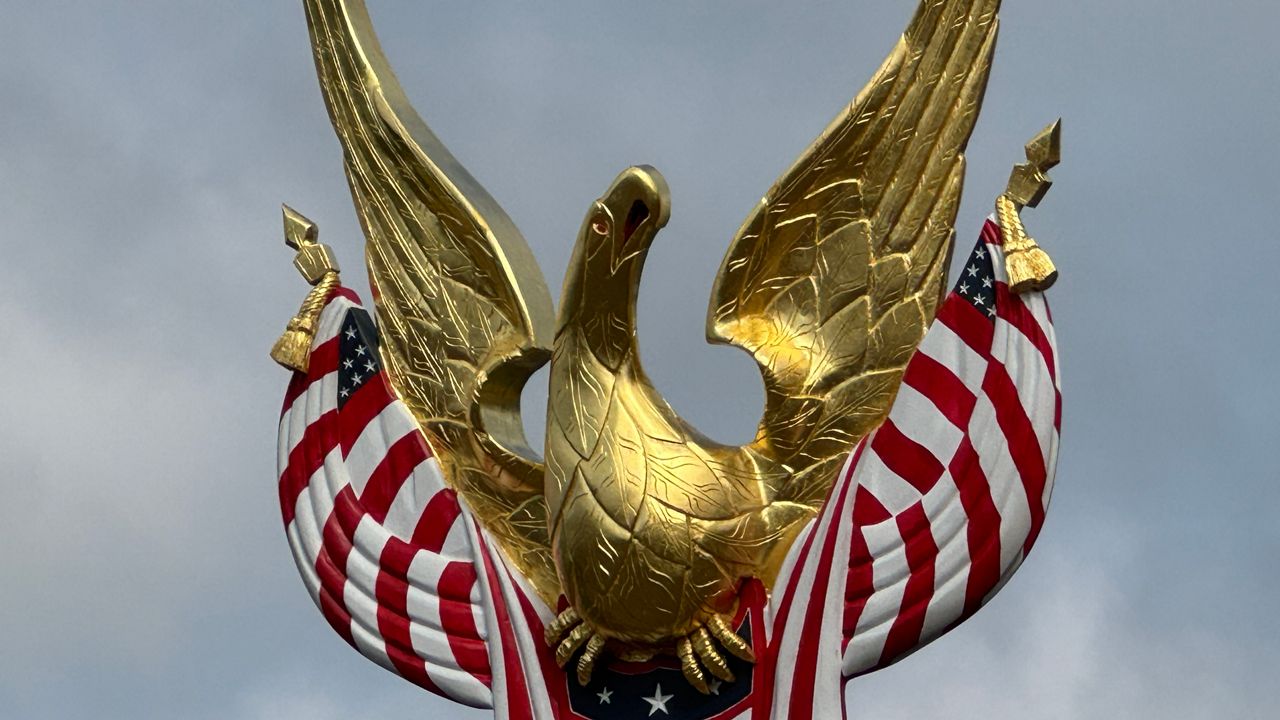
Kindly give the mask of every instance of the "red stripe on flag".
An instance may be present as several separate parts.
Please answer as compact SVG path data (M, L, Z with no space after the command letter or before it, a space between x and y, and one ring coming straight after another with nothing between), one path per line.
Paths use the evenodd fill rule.
M846 505L852 501L849 487L856 464L856 460L845 469L833 492L839 492L839 499L829 525L815 574L797 652L792 683L793 689L800 687L813 687L818 670L818 646L822 639L828 588L835 559L834 552L838 537L845 523L841 522ZM811 720L813 716L812 695L801 692L792 692L789 717L798 720ZM827 503L831 502L834 496L828 498Z
M379 559L379 570L375 584L378 630L383 639L388 657L401 676L429 691L441 694L441 690L427 674L424 661L414 652L407 610L408 585L405 579L414 555L413 548L393 536L387 542Z
M416 548L393 536L388 539L379 559L379 571L375 593L380 605L386 605L389 610L402 615L407 614L408 571L416 553Z
M949 466L950 472L958 488L960 498L967 517L967 535L970 566L967 582L964 608L960 620L966 619L979 609L983 601L1000 581L1000 532L1001 518L992 496L990 486L970 439L966 434Z
M1018 295L1010 293L1007 285L998 282L996 289L997 293L997 312L999 317L1007 322L1025 336L1039 352L1046 365L1050 376L1057 383L1057 370L1052 344L1037 320Z
M353 533L345 528L343 514L338 511L338 506L344 498L352 501L353 495L348 486L335 500L335 509L326 520L322 532L322 545L314 566L321 583L321 611L332 627L351 645L355 646L351 628L351 616L345 604L346 567L352 548L351 538Z
M348 484L335 496L333 515L337 520L346 538L353 538L360 522L366 514L357 499L352 488Z
M322 615L338 635L352 647L356 647L351 627L352 619L341 598L334 595L325 588L321 588L319 595L319 604Z
M871 555L862 528L867 525L855 522L851 537L851 547L849 567L846 576L845 605L842 626L843 639L842 652L855 633L859 621L867 603L874 592L874 574L873 569L874 559ZM864 488L858 487L854 508L855 518L858 513L858 504L866 497L870 497Z
M976 403L976 395L970 391L951 369L920 351L911 360L904 375L903 382L929 399L949 421L962 430L966 429Z
M297 399L305 393L311 383L310 379L306 374L296 371L292 373L289 384L286 391L281 410L281 419L292 408Z
M910 571L899 612L887 637L881 659L882 664L892 661L911 649L918 643L929 604L934 592L935 576L934 564L938 554L938 548L932 535L929 521L921 503L917 503L896 517L896 522L905 544L906 556Z
M379 633L383 634L385 651L396 671L405 679L432 693L450 698L449 693L443 691L427 674L425 662L403 644L410 642L407 622L400 618L398 624L394 627L385 626L383 622L384 612L379 607ZM393 642L385 633L389 631L396 633L396 638Z
M999 246L1003 246L1003 233L999 225L992 220L988 219L985 223L981 233L981 237L984 243L991 245Z
M456 562L446 566L439 581L441 626L447 636L451 650L460 667L473 674L490 672L490 664L485 645L482 641L476 624L470 597L477 580L476 570L472 564Z
M945 469L942 464L927 448L904 434L891 419L886 419L880 428L875 432L871 444L873 450L890 471L909 483L922 495L928 493L936 484L941 477Z
M412 543L431 552L439 553L443 547L449 532L461 513L456 491L451 488L444 488L433 495L422 512L412 535Z
M507 702L507 717L511 720L533 720L534 716L529 686L520 660L519 649L515 640L511 618L501 589L501 585L485 539L480 533L476 532L473 537L478 546L479 554L482 560L494 613L494 624L498 629L502 652L504 685L503 691Z
M1045 510L1043 497L1047 479L1043 456L1035 430L1022 405L1015 386L1003 365L994 361L989 364L983 383L983 390L990 400L995 412L997 422L1006 439L1010 455L1020 475L1027 497L1031 518L1031 527L1023 549L1024 553L1030 550L1043 526Z
M420 433L411 432L391 445L387 450L385 456L371 475L360 498L361 503L377 522L383 523L394 499L419 465L432 455Z
M842 631L843 637L842 652L856 632L857 624L867 603L874 592L874 559L871 554L862 529L889 520L892 516L879 500L865 487L859 486L855 492L850 560L846 578L845 606Z
M290 453L286 466L278 485L279 497L283 519L286 527L294 521L298 496L307 489L311 477L323 465L324 460L337 444L337 428L338 420L336 411L329 411L307 426L302 438Z
M318 346L312 350L309 357L307 373L294 373L284 400L282 413L287 412L297 398L304 394L315 382L337 369L339 346L339 337L334 337Z
M757 701L753 704L753 718L772 718L772 707L778 660L776 647L786 633L792 607L803 570L808 562L817 533L816 521L807 536L798 556L784 590L778 612L774 619L771 637L771 646L759 663L763 677L767 680L753 692Z
M544 635L545 628L539 615L529 597L516 582L511 570L505 566L499 569L511 585L518 604L514 609L518 612L518 617L523 618L531 637L535 639L534 658L525 658L530 662L536 662L536 679L540 681L539 689L545 692L552 707L568 707L569 701L568 697L567 674L560 670L556 664L552 651L545 643L535 641ZM491 592L498 592L495 588Z
M1062 395L1058 385L1058 371L1056 357L1053 345L1043 328L1020 297L1009 292L1007 285L997 284L997 310L999 317L1007 322L1031 342L1041 356L1054 383L1055 396L1054 425L1055 429L1061 430ZM1045 304L1046 313L1049 305Z
M943 323L957 335L975 352L985 359L989 359L994 335L994 324L968 302L955 296L953 295L938 309L937 320Z
M361 384L342 407L340 417L341 421L340 436L344 459L348 456L355 443L370 423L374 421L381 412L395 400L395 396L383 382L384 374L380 373Z
M818 523L815 521L807 535L788 579L773 623L769 651L765 652L762 661L758 663L758 678L765 678L753 691L752 718L771 718L779 657L776 648L784 636L788 627L792 607L804 568L810 560L813 547L817 534ZM847 468L848 473L853 473L867 444L863 442L858 445ZM837 481L828 493L823 506L827 507L840 485ZM779 590L775 586L774 594Z
M859 486L855 498L855 504L853 512L853 519L856 527L865 527L881 523L892 518L892 514L881 502L877 497L864 487Z

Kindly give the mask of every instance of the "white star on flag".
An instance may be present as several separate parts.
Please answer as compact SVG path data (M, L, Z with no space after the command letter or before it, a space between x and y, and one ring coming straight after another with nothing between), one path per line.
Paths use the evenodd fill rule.
M661 691L661 686L659 682L655 690L655 694L652 698L648 697L641 698L646 702L650 704L651 708L649 714L651 717L660 710L664 715L669 713L665 704L675 696L672 694L663 695Z
M601 704L611 704L611 699L612 691L605 687L597 695Z

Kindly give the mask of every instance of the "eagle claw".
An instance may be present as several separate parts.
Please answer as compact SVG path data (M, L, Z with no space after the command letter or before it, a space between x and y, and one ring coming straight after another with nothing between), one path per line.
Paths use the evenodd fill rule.
M684 678L702 694L710 694L707 673L722 681L732 683L736 679L718 645L743 661L755 663L755 656L749 644L735 632L723 618L714 616L690 633L677 639L674 647ZM563 669L582 650L576 666L576 676L580 685L585 687L589 683L594 670L608 643L607 637L591 628L572 607L563 612L545 629L544 638L548 646L555 648L555 661ZM629 655L645 655L645 652L634 652Z

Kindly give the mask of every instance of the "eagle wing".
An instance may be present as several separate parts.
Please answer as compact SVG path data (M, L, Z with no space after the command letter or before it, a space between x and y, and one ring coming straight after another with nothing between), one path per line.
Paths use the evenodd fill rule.
M997 34L999 0L922 0L907 31L871 82L771 189L737 233L719 272L708 313L708 340L736 345L754 354L766 383L766 408L755 445L792 470L775 499L820 506L846 456L889 412L905 369L933 319L947 271L965 167L963 152L975 124L988 77Z
M550 555L543 497L543 468L525 441L519 416L520 392L529 376L548 360L554 319L549 292L525 240L499 205L444 147L411 106L383 54L363 0L305 0L316 67L328 111L344 151L346 175L367 240L367 260L382 340L381 354L394 387L416 418L448 480L549 603L560 595Z

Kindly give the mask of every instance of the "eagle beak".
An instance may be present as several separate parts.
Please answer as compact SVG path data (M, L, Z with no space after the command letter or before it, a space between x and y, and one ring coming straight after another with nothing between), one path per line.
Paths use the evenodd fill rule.
M665 179L656 169L648 166L634 166L621 173L600 201L607 210L614 227L607 228L611 268L616 272L628 261L643 258L656 234L668 221L670 213L670 194Z

